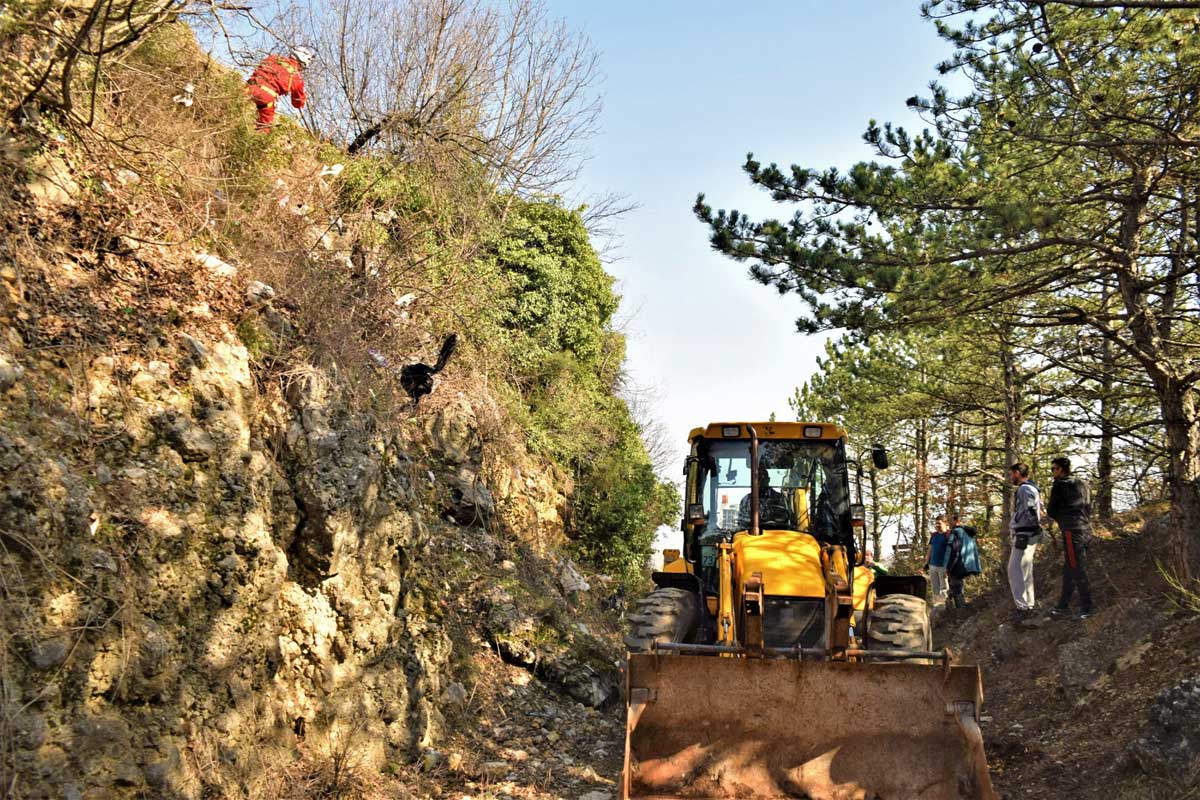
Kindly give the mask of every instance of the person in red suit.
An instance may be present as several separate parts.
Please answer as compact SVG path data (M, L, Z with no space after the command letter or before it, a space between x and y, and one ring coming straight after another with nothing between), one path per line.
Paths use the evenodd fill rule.
M282 96L289 96L293 106L298 109L304 108L306 100L305 88L302 71L316 55L312 49L302 46L295 48L290 56L268 55L256 68L247 82L246 92L257 108L257 129L266 133L273 126L277 99Z

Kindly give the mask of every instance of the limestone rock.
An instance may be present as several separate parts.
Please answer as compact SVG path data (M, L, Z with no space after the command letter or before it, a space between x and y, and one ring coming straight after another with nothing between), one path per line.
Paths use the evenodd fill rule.
M221 259L206 252L199 251L193 254L193 259L197 264L210 272L214 277L223 278L231 278L237 275L237 268Z
M1122 657L1127 660L1139 658L1130 652L1113 652L1112 643L1121 641L1140 642L1147 639L1164 624L1165 618L1163 613L1145 601L1136 599L1131 602L1119 622L1092 635L1086 635L1087 629L1080 627L1080 637L1059 647L1060 684L1069 689L1091 686L1100 686L1099 679L1106 674L1119 671L1122 667L1118 662Z
M111 713L104 714L85 714L76 719L73 727L74 737L73 746L74 754L84 762L106 756L123 758L129 752L130 730L127 720Z
M1077 640L1062 645L1059 649L1058 657L1060 670L1060 681L1064 688L1072 689L1086 686L1090 684L1100 676L1103 664L1098 663L1089 655L1090 643L1085 640Z
M445 698L448 703L455 705L461 705L468 699L468 692L462 684L457 682L453 682L447 686L445 693Z
M56 668L64 664L69 656L71 648L71 642L64 637L56 637L37 643L30 651L30 661L37 670L48 670Z
M41 746L46 740L48 732L48 725L44 715L26 710L22 711L4 709L10 725L9 729L17 745L23 749L34 750Z
M81 351L28 352L13 329L0 328L3 364L25 367L15 392L35 387L47 396L16 404L0 438L0 524L5 536L1 568L16 564L29 585L0 605L0 623L22 631L11 667L24 711L0 710L10 724L11 757L22 766L23 791L31 797L191 797L202 783L195 766L202 763L215 785L251 786L278 762L260 755L292 752L306 730L313 753L343 730L361 731L354 756L368 770L433 751L436 770L470 770L480 757L445 751L445 740L473 694L452 678L470 654L451 650L501 638L509 689L570 699L529 736L511 726L505 745L485 754L497 779L563 765L581 749L567 726L601 717L574 705L612 703L618 683L608 643L571 617L551 547L564 536L570 478L523 450L518 437L501 443L480 433L498 420L486 392L468 385L445 413L432 409L391 422L363 408L333 367L306 363L281 347L277 372L262 372L236 334L242 292L229 287L237 268L212 255L195 254L189 276L178 255L143 241L135 261L160 270L161 311L172 311L172 326L131 335L144 320L121 317L131 336ZM59 285L83 294L96 278L95 260L87 252L66 254L87 281ZM105 257L115 273L132 279L141 269L128 254L112 250ZM479 598L478 580L500 574L509 597ZM250 316L277 331L289 330L267 303ZM563 796L577 796L603 781L567 778ZM591 580L571 564L566 585ZM18 267L34 287L38 263ZM270 293L251 284L255 300ZM12 282L0 271L0 290Z
M589 590L590 586L578 569L569 559L564 559L559 568L558 579L560 585L565 593L569 595L576 592L584 592Z
M200 462L209 460L216 451L216 444L207 432L189 418L176 412L168 412L159 419L159 425L163 436L173 449L177 451L185 462Z
M1200 737L1196 736L1200 728L1200 675L1185 680L1161 692L1154 702L1144 734L1131 745L1130 754L1142 769L1150 774L1183 782L1193 780L1200 775Z
M467 468L462 468L452 481L450 488L450 504L445 514L460 525L472 525L484 527L487 520L495 511L495 502L491 493L483 483L479 475Z
M255 280L248 283L246 289L246 301L253 304L270 302L277 294L274 288L262 282Z
M603 707L616 696L619 687L617 671L609 665L591 663L579 658L568 658L558 664L558 679L571 697L588 707L597 708Z
M0 353L0 394L6 392L18 383L24 375L24 369L4 353Z
M130 382L134 390L145 399L154 399L161 394L164 388L170 383L170 366L163 361L151 360L144 369L137 370Z
M1017 654L1019 646L1019 637L1013 626L1009 624L1002 624L997 627L992 640L992 655L998 661L1005 661L1011 659Z
M555 629L549 621L525 612L513 603L499 603L492 606L487 620L491 638L506 660L534 670L545 680L559 687L573 699L587 706L598 707L606 705L618 695L619 675L613 664L615 659L595 637L578 631L562 631Z
M197 339L185 333L179 336L189 356L197 365L201 367L205 366L208 355L208 349Z
M180 782L181 760L179 749L173 746L168 746L165 756L148 762L144 770L145 781L152 788L164 793Z
M32 196L49 204L62 205L70 202L79 192L79 186L72 176L69 167L62 157L49 153L43 153L32 158L27 163L31 178L26 187Z

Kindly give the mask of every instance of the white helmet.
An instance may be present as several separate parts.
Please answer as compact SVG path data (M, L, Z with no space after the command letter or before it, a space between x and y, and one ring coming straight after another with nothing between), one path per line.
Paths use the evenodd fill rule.
M299 46L293 49L292 55L301 65L306 66L317 56L313 49L306 46Z

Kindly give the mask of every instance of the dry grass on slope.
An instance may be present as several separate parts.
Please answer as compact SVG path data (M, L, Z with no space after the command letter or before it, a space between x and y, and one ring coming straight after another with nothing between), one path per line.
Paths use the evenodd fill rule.
M41 143L22 136L4 167L19 187L30 156L62 164L72 200L64 207L44 209L71 235L70 246L85 252L128 252L141 247L157 261L195 262L194 253L213 254L238 269L236 284L258 279L276 290L276 303L299 325L298 335L281 344L246 320L238 330L263 366L281 368L298 359L333 365L361 408L384 420L407 412L408 400L396 386L396 369L407 362L432 359L445 332L460 334L460 348L442 381L449 397L487 383L489 374L499 375L487 321L493 288L471 264L495 212L470 178L435 163L419 165L362 157L353 159L303 130L285 113L269 136L254 131L252 106L243 95L243 78L200 50L186 24L174 23L161 27L122 62L109 65L99 92L100 116L95 127L61 135L46 121ZM48 261L62 245L25 241ZM172 101L187 84L194 86L190 107ZM507 428L497 413L494 428Z

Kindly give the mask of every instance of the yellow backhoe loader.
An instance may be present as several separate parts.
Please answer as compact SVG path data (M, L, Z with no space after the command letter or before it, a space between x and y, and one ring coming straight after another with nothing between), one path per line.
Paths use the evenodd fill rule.
M865 564L865 511L861 495L862 462L848 457L846 431L829 423L714 423L690 432L682 548L653 576L657 588L634 606L628 617L626 688L627 732L621 797L629 798L809 798L813 800L994 800L978 723L983 687L978 667L954 665L949 651L934 652L923 577L879 575ZM887 453L878 445L870 450L874 469L887 467Z

